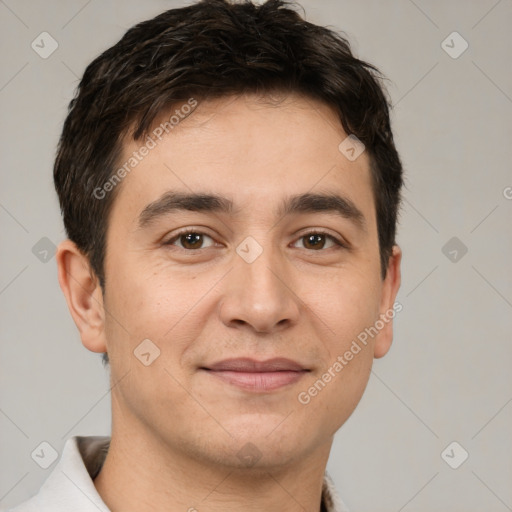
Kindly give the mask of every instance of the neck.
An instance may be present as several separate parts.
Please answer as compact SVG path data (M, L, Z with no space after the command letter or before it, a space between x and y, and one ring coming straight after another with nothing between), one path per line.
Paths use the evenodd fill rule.
M320 512L323 480L332 440L317 449L306 457L278 467L261 466L256 463L253 467L245 468L223 465L220 456L218 461L199 460L184 448L179 448L148 431L147 426L127 421L124 415L122 425L112 422L112 436L109 450L102 468L93 483L109 510L128 512L179 512L228 512L242 509L250 512L276 510L287 512Z

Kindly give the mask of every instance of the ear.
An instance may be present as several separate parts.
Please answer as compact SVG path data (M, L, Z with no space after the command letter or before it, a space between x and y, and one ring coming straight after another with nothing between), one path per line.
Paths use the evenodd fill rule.
M102 292L98 279L92 270L88 259L76 246L72 241L66 240L58 245L56 257L58 268L58 277L60 286L65 296L70 313L79 331L83 345L92 352L107 352L105 330L105 318Z
M386 276L382 284L380 308L380 314L379 319L384 323L384 327L380 329L375 341L374 350L374 357L377 358L383 357L388 351L391 345L393 337L393 319L397 312L401 311L402 307L400 304L395 305L395 301L401 282L401 272L400 268L402 253L399 245L394 245L392 249L392 253L389 259Z

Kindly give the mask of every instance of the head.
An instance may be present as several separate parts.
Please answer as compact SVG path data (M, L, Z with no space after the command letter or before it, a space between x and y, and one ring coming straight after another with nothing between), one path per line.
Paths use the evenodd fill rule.
M114 405L163 440L204 455L204 433L218 428L218 439L211 443L211 454L224 453L233 436L243 445L251 439L266 452L259 425L279 425L292 407L297 413L273 434L273 442L290 461L296 455L298 428L309 433L303 450L310 450L332 436L354 410L366 386L373 358L386 354L392 339L391 312L400 282L400 253L395 237L403 172L390 127L389 106L377 68L354 57L347 40L326 28L307 23L292 6L280 0L271 0L261 5L205 0L194 5L168 11L134 27L87 67L65 121L53 172L68 238L58 249L59 279L85 346L110 360L112 380L127 379L113 390ZM296 360L307 370L300 381L268 393L250 394L212 377L207 367L221 359L249 356L261 360L279 356ZM379 320L384 324L355 348L353 342ZM151 361L146 367L136 355L142 341ZM344 364L337 358L350 351L354 354ZM356 140L356 156L345 151ZM172 410L177 422L161 412Z

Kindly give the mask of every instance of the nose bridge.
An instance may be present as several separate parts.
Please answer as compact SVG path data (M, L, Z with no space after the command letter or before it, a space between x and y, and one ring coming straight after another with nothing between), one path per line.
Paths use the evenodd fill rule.
M278 248L272 246L270 237L260 238L261 244L252 237L247 237L237 248L233 263L233 269L230 273L230 283L223 298L221 314L224 323L232 325L241 323L251 325L255 331L268 331L297 321L299 312L297 301L289 286L290 277L287 272L286 265Z
M280 272L283 272L277 249L271 245L270 239L264 246L258 244L260 248L254 244L259 243L248 240L245 244L241 244L237 250L238 257L235 264L235 271L240 275L246 286L251 288L252 293L256 296L261 293L263 295L275 295L281 293L282 279L278 278ZM249 247L249 253L244 253Z

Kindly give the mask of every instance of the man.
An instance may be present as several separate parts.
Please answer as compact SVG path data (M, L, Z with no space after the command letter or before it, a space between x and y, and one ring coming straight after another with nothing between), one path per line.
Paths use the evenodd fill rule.
M376 68L354 57L346 40L327 29L305 22L292 7L279 0L258 4L206 0L187 7L170 10L129 30L121 40L88 65L64 125L53 174L69 239L60 244L57 255L59 281L85 348L103 354L111 372L112 438L75 436L67 441L60 461L37 495L14 511L234 511L346 511L325 471L334 435L354 411L367 385L373 359L384 356L390 347L400 276L401 251L394 241L403 172L390 127L388 105Z

